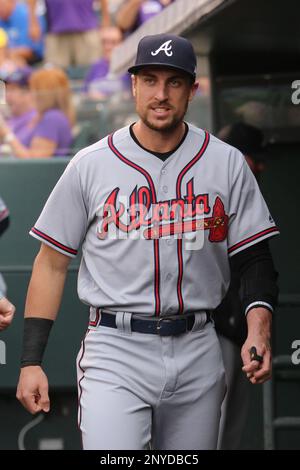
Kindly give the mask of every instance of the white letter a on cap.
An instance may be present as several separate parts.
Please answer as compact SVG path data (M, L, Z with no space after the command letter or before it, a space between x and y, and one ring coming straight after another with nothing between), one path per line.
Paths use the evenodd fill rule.
M163 43L154 53L152 50L151 55L154 56L155 56L159 54L159 52L163 51L169 57L173 55L172 46L171 44L172 40L170 40Z

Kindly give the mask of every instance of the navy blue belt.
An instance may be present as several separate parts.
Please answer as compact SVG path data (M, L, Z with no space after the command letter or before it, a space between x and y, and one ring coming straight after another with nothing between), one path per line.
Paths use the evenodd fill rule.
M179 317L175 315L169 316L163 316L151 319L131 318L131 331L149 334L156 334L162 336L175 336L192 330L195 320L195 314L183 315ZM100 316L99 313L99 309L97 309L97 317L99 314L100 320L99 325L113 328L117 328L116 321L116 315L104 312L100 310ZM206 311L206 319L205 324L211 321L211 317L210 312ZM90 322L90 325L95 326L96 324Z

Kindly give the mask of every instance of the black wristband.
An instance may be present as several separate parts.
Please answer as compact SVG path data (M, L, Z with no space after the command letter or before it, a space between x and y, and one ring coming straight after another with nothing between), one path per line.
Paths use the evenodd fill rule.
M43 318L35 317L27 317L24 321L24 326L23 347L21 359L21 368L28 366L35 365L41 365L44 353L47 343L51 328L53 324L53 320Z

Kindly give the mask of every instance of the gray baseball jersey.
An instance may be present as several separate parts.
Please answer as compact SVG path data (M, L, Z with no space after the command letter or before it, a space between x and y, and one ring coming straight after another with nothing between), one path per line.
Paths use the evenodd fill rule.
M72 159L50 196L39 218L30 233L39 240L68 256L74 257L82 246L82 257L78 280L78 292L80 300L89 305L147 315L194 312L217 307L225 294L230 280L229 257L262 240L279 233L255 180L242 154L234 148L222 142L208 133L189 124L189 130L185 139L176 151L164 162L138 145L132 138L128 126L81 151Z

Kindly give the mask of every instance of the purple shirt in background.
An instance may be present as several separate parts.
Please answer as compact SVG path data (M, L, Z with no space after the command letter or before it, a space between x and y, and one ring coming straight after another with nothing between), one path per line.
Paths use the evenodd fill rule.
M145 0L141 5L139 9L136 21L133 27L125 33L125 37L129 36L131 34L143 24L154 16L160 13L166 7L161 4L159 0ZM176 0L171 0L170 4L174 2Z
M105 59L101 59L91 66L85 78L84 85L84 90L87 91L88 89L89 84L93 81L97 79L105 77L108 74L109 70L109 61Z
M102 59L97 62L91 66L85 79L84 86L84 91L88 91L92 89L104 95L109 96L117 92L130 89L131 83L130 75L127 72L123 75L119 77L109 75L109 63L106 59Z
M57 109L52 109L45 112L41 119L38 123L33 132L32 138L37 137L48 139L57 143L57 147L54 156L68 156L70 153L70 149L72 141L71 127L69 122L66 116L61 110Z
M99 23L97 14L93 7L93 0L45 0L47 11L48 32L53 33L84 32L89 30L96 29Z
M34 126L31 125L31 121L37 116L36 110L31 110L19 116L12 117L8 120L8 124L10 128L17 137L18 139L24 146L29 147L31 142L34 131Z
M141 6L139 10L137 21L135 25L135 29L136 29L151 18L161 12L164 8L161 3L157 0L147 0L141 4Z

